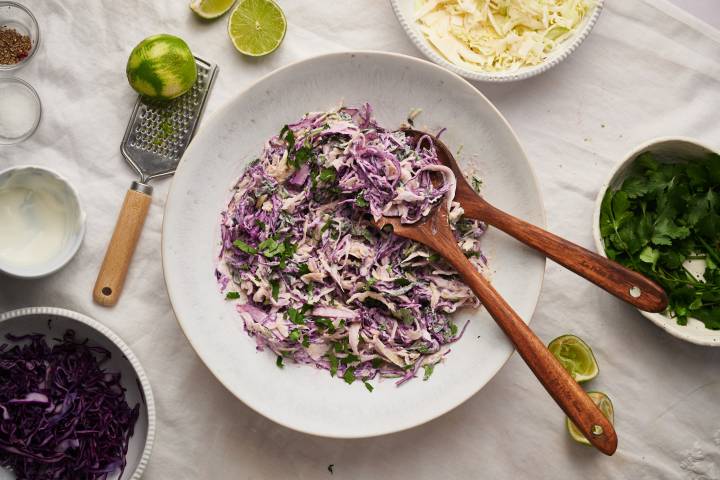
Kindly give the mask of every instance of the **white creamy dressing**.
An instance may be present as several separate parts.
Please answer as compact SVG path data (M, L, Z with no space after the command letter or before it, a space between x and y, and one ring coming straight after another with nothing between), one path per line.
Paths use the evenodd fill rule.
M68 248L74 232L77 228L77 216L78 206L65 186L60 180L35 170L21 170L11 173L8 178L0 179L0 268L24 268L50 264Z

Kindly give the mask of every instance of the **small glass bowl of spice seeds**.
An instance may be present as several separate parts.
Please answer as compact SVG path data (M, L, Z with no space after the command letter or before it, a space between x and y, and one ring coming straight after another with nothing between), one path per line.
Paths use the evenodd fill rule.
M36 19L27 8L15 2L7 1L0 1L0 71L12 70L25 64L31 59L38 47L40 38L39 29Z

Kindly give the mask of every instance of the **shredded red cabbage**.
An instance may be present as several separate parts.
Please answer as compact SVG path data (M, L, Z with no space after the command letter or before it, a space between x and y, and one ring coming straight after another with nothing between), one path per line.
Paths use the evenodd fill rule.
M401 131L386 131L375 122L369 104L358 108L342 108L333 112L310 113L268 140L260 158L251 163L234 188L234 195L221 216L222 247L216 277L228 299L235 300L247 332L255 338L259 351L269 347L278 357L278 367L287 359L325 369L351 383L357 379L366 382L377 377L399 377L398 385L416 376L419 367L425 367L425 377L449 351L449 345L463 335L447 315L462 307L479 307L479 301L448 264L425 246L376 229L371 221L383 215L400 217L403 223L417 222L442 200L447 198L450 222L461 248L481 272L488 264L480 249L480 238L486 227L479 221L462 218L462 208L453 202L455 178L451 170L439 164L432 140L428 135L415 143ZM437 188L431 180L432 173L440 173L446 180Z
M41 334L19 336L7 335L7 339L13 342L26 342L15 345L3 344L0 349L0 465L13 471L19 480L102 480L113 474L124 470L129 439L139 414L139 404L131 409L125 399L125 391L120 382L120 373L106 371L100 366L112 355L105 348L88 346L87 341L77 341L74 330L69 330L51 347Z

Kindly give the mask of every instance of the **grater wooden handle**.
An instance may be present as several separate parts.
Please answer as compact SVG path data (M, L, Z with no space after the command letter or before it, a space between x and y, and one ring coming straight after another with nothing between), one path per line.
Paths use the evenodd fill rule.
M134 182L125 197L123 205L119 215L93 290L93 298L95 302L103 306L112 306L116 304L122 292L128 269L143 227L152 199L152 187L138 182Z

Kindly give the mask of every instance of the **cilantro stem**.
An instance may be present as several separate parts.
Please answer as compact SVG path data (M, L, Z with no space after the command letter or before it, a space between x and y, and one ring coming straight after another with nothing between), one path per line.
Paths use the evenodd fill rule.
M703 245L706 249L708 255L716 264L720 265L720 255L717 254L714 250L703 238L698 236L698 238L697 238Z

